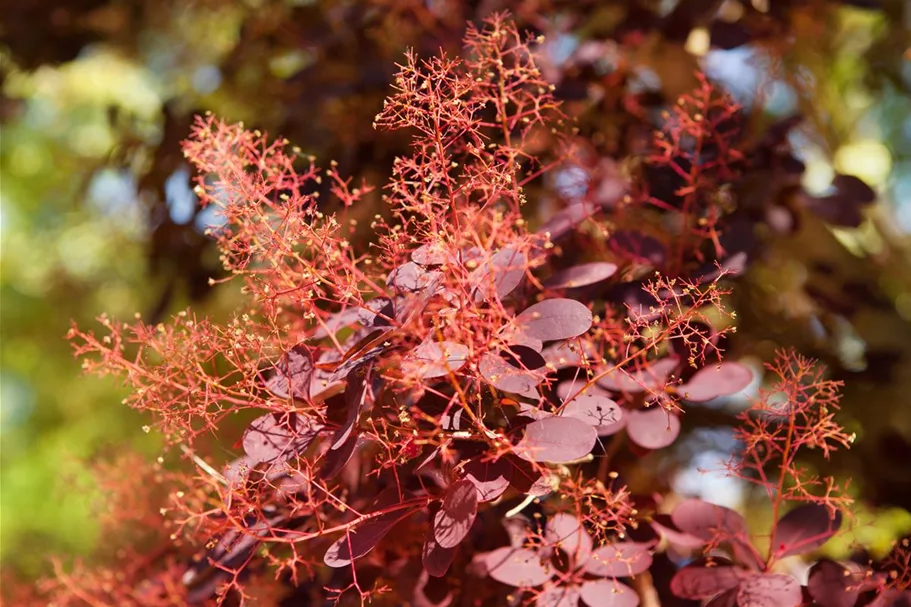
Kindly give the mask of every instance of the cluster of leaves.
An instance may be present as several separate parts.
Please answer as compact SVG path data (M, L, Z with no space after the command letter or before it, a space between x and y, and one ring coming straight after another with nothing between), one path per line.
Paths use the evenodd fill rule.
M249 306L224 326L183 312L167 324L121 324L102 317L103 336L74 326L71 336L87 370L124 377L133 389L126 403L154 415L157 429L200 470L179 480L162 512L174 525L162 548L187 560L108 583L65 584L56 590L56 604L174 604L174 591L187 603L246 601L265 596L259 584L270 576L309 604L318 604L323 587L335 599L425 605L521 603L528 600L543 606L637 605L646 594L656 551L665 543L706 551L708 562L681 568L668 587L679 599L720 596L718 605L800 604L804 595L795 579L771 571L780 559L816 548L835 532L844 499L832 482L812 477L799 467L794 453L802 447L832 448L852 442L832 418L837 389L809 361L789 353L772 368L780 383L743 416L738 436L746 447L730 465L733 472L766 488L776 514L790 500L810 502L779 518L767 560L750 542L743 519L732 511L694 500L678 506L667 521L654 497L631 494L611 463L622 449L639 456L670 447L681 434L689 405L737 394L755 381L749 367L721 359L735 316L724 309L725 282L746 260L730 243L736 206L721 194L746 162L730 128L740 109L705 80L666 117L637 169L588 173L581 196L552 189L550 199L564 207L538 226L526 211L529 184L557 182L592 157L592 147L574 134L534 56L538 40L525 37L503 16L467 33L465 58L406 56L375 128L402 130L412 136L412 154L397 158L382 196L389 210L368 220L377 237L366 254L352 245L360 207L373 188L344 178L334 165L325 171L286 143L207 116L198 120L184 150L201 175L196 191L205 204L217 206L227 223L213 232L227 273L242 280ZM669 197L645 185L656 170L683 180ZM210 463L211 441L239 451L220 471ZM325 188L338 204L338 213L323 212L318 199ZM809 593L824 607L834 604L813 587L836 584L811 580ZM466 570L493 583L475 584L455 572ZM716 551L726 548L732 560L720 566ZM234 417L249 420L239 433Z

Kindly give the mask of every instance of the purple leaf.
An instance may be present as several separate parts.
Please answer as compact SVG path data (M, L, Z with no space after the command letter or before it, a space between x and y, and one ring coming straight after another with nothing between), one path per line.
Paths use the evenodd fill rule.
M551 241L556 241L561 239L568 234L577 226L587 219L599 209L598 205L588 202L569 204L568 206L554 214L551 217L536 233L543 237L548 235Z
M472 272L467 279L472 288L474 302L479 302L491 299L495 295L500 298L507 296L519 285L525 273L527 265L527 259L523 252L512 247L505 247L492 255L490 259Z
M569 556L573 563L583 564L590 558L593 546L592 538L576 516L566 513L557 513L547 521L544 538L548 548L559 548Z
M615 392L636 393L662 388L666 385L669 376L679 363L677 357L668 357L654 361L634 370L614 369L597 380L598 385L604 388Z
M550 579L553 574L543 565L537 552L526 548L503 547L486 554L484 560L488 575L495 580L514 587L531 587L541 585Z
M699 538L707 542L722 539L746 539L748 535L746 523L741 515L734 510L697 499L688 499L679 504L672 513L671 518L675 526L683 532Z
M671 580L670 588L677 597L687 599L699 599L708 598L725 591L738 587L743 579L744 573L738 568L731 566L686 566L678 571Z
M531 422L525 429L525 435L515 448L515 453L520 457L530 461L556 463L569 463L590 453L597 440L597 433L593 427L579 419L563 417L551 417Z
M358 445L364 442L359 436L360 435L356 432L349 435L345 442L336 449L328 450L325 454L323 466L320 470L319 475L321 479L328 480L335 477L346 465L353 455Z
M554 370L559 370L564 368L581 366L585 365L587 361L591 361L597 353L594 347L590 341L584 338L578 341L563 342L549 346L542 351L542 355L547 363L551 365Z
M542 374L517 368L499 354L489 352L482 355L478 365L478 369L482 377L489 383L500 390L534 398L538 396L537 387L544 379Z
M815 550L827 542L838 530L841 524L841 513L836 511L833 517L825 506L814 504L804 504L790 511L779 520L773 532L771 542L771 550L778 559Z
M579 603L580 595L579 587L571 586L554 586L547 588L536 597L535 607L577 607Z
M737 607L795 607L802 604L803 595L800 584L790 576L778 574L762 574L748 577L740 584L737 599Z
M716 366L708 366L698 371L687 383L677 387L677 393L682 395L684 399L693 402L705 402L720 397L734 394L749 386L753 379L753 372L747 367L735 362L726 362Z
M298 344L285 353L280 360L274 367L274 372L265 382L267 389L279 398L287 398L291 396L303 400L308 400L310 396L310 385L314 371L314 364L312 356L308 348L302 344Z
M626 430L630 439L639 446L652 450L667 447L675 441L680 432L681 426L679 418L675 413L671 413L665 410L660 406L654 406L647 409L642 409L629 412Z
M604 396L587 393L578 396L562 407L561 416L579 419L596 428L597 435L604 436L614 434L623 428L625 424L622 410L616 402Z
M414 262L408 262L392 270L387 279L387 285L395 287L398 291L403 292L412 293L435 292L442 282L443 274L438 271L429 271Z
M583 304L575 300L563 298L554 298L545 300L531 306L525 310L516 317L516 323L526 335L544 341L553 341L569 339L583 334L588 331L592 324L593 318L591 311Z
M616 264L605 262L594 262L579 265L564 269L558 272L544 282L544 286L551 289L574 288L595 284L607 279L616 273L617 269Z
M433 529L436 542L443 548L454 548L463 540L468 533L477 515L478 499L478 494L474 484L469 480L463 479L450 486L434 519Z
M449 341L436 342L428 340L424 342L415 349L405 364L407 369L412 369L423 378L428 379L443 377L458 370L466 364L469 356L469 349L464 345Z
M428 530L422 552L422 560L424 567L428 574L434 577L441 577L446 574L455 556L456 551L455 548L444 548L438 544L434 536L433 529Z
M677 528L673 522L670 515L662 514L658 514L653 517L652 526L671 543L682 548L700 548L706 544L706 540L684 532Z
M502 351L502 356L514 367L525 370L535 370L545 366L546 362L540 353L533 348L523 345L515 344Z
M652 563L652 557L647 545L631 542L617 542L597 548L592 554L591 558L586 561L584 565L586 572L603 577L628 577L640 574L649 569Z
M355 560L367 555L397 523L419 510L421 506L412 505L407 507L400 507L366 520L356 525L329 547L324 557L324 562L327 566L335 568L348 566ZM400 504L398 493L394 487L382 492L377 498L370 513L383 511Z
M370 373L372 369L372 363L368 362L349 373L346 379L344 395L347 413L345 421L333 436L330 449L334 450L338 449L347 441L356 425L367 394L367 386Z
M478 500L482 502L491 501L503 494L509 486L514 467L505 459L500 459L493 461L486 461L480 458L476 458L469 461L463 468L467 479L473 483L478 494Z
M640 601L637 593L630 587L615 580L595 580L582 583L580 590L581 599L590 607L637 607Z
M242 443L245 453L253 460L257 462L273 462L277 460L284 461L295 456L305 449L318 435L323 426L309 418L296 414L290 416L279 414L269 413L254 420L244 432Z
M813 599L822 607L853 607L860 593L860 587L863 575L852 571L838 563L825 559L817 562L810 570L807 586L809 592Z
M388 327L395 316L395 306L391 299L384 297L378 297L367 302L363 308L358 309L358 321L365 327Z

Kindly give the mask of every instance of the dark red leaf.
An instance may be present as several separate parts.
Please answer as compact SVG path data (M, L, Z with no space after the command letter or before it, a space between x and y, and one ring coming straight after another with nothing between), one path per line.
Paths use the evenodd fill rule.
M426 341L417 347L403 364L407 370L411 370L422 378L429 379L447 376L449 373L457 371L466 364L469 356L469 348L463 345L449 341L438 342L434 341Z
M632 411L628 413L627 418L626 430L630 439L635 443L647 449L660 449L668 446L675 441L680 432L681 424L677 414L669 412L658 406L652 406L651 408Z
M833 516L825 506L814 504L804 504L790 511L779 520L772 534L771 549L776 558L782 558L815 550L827 542L838 530L841 524L841 513L837 510Z
M587 219L599 209L598 205L586 201L584 202L571 204L551 216L551 218L536 232L542 237L542 241L546 237L552 241L556 241L560 240L567 235L577 226Z
M544 341L554 341L568 339L581 335L588 331L592 324L593 317L591 311L583 304L575 300L562 298L554 298L545 300L531 306L525 310L516 317L516 323L526 335Z
M705 541L712 541L718 539L740 538L744 539L748 537L748 532L746 523L741 515L735 511L728 508L697 499L689 499L684 501L675 508L671 516L674 525L682 531Z
M478 369L482 377L489 383L500 390L534 398L538 396L537 386L543 381L544 377L542 373L520 369L511 364L507 359L496 353L490 352L483 354L479 362Z
M324 562L327 566L335 568L348 566L355 560L368 554L397 523L419 510L421 506L401 507L368 519L356 525L329 547L324 557ZM396 490L394 488L380 494L370 512L379 512L390 508L400 503Z
M395 318L395 306L391 299L384 297L378 297L367 302L363 308L358 309L358 319L364 327L387 327L391 325L391 320Z
M593 427L579 419L564 417L551 417L531 422L525 429L525 435L515 448L515 453L520 457L529 461L556 463L567 463L578 459L590 453L597 440L597 433Z
M265 384L268 390L280 398L287 398L292 397L307 401L310 397L310 385L314 371L314 361L308 348L302 344L298 344L285 353L279 362L274 366L273 373L266 379Z
M545 287L553 289L582 287L603 281L615 274L617 270L616 264L605 262L595 262L591 263L583 264L561 270L542 283Z
M738 587L744 577L744 573L738 568L730 566L715 566L711 567L699 566L688 566L679 570L672 579L670 586L673 593L680 598L691 599L699 599L708 598L725 591Z
M615 392L636 393L663 388L666 384L669 376L679 363L677 357L666 357L634 370L614 369L597 380L598 385L604 388Z
M478 499L478 494L474 484L469 479L463 479L450 486L434 519L433 529L435 541L443 548L453 548L459 544L468 533L477 515Z
M734 394L749 386L753 379L753 373L748 367L734 362L726 362L719 365L706 366L699 371L685 384L678 387L677 391L686 400L694 402L705 402L720 397Z
M823 559L814 564L810 571L807 586L809 592L813 599L822 607L853 607L859 597L863 574L852 571L838 563L827 559Z
M545 366L546 362L540 353L533 348L523 345L515 344L502 351L502 356L508 363L517 368L525 370L535 370Z
M595 580L584 582L580 588L580 595L583 601L590 607L636 607L640 600L638 594L630 587L615 580Z
M792 577L780 574L760 574L747 577L739 586L737 601L738 607L796 607L803 603L803 596L800 584Z
M616 402L604 396L591 393L587 393L578 396L562 407L561 416L579 419L596 428L597 434L602 437L613 434L624 428L626 421L622 410Z
M486 461L481 458L476 458L469 461L463 468L467 479L473 483L478 494L478 500L482 502L491 501L503 494L509 486L514 468L507 460L503 459L492 461Z
M346 378L344 396L347 412L345 421L333 436L330 449L334 450L338 449L347 441L355 427L366 397L369 378L373 363L369 362L351 371Z
M468 278L468 282L473 288L473 300L479 302L491 299L495 295L500 298L507 296L519 285L526 271L527 261L525 254L521 251L512 247L505 247L492 255L490 259L471 272Z
M649 569L652 563L652 557L647 545L631 542L617 542L597 548L592 554L590 558L584 563L585 571L592 574L603 577L628 577L640 574Z
M359 444L363 442L358 433L354 432L349 435L345 442L336 449L326 451L324 458L324 462L319 474L320 478L327 480L335 477L345 466L351 458Z
M550 579L553 574L542 562L537 552L526 548L503 547L486 554L483 559L489 576L499 582L516 587L531 587L541 585Z
M429 575L436 577L441 577L446 574L455 556L456 548L444 548L436 541L433 529L428 530L422 552L422 561L425 569Z
M318 435L323 426L308 418L298 414L289 415L269 413L254 420L244 433L242 442L245 453L253 460L260 462L284 461L295 456L305 449Z

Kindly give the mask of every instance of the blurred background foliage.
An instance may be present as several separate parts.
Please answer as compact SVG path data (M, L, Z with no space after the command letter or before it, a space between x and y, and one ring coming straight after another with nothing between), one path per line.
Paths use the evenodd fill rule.
M548 59L557 68L586 42L600 41L604 52L628 49L642 82L671 100L694 85L693 69L700 67L767 122L801 111L808 126L791 140L806 167L801 181L810 193L825 193L836 171L859 176L877 190L881 204L867 212L859 226L836 228L802 214L797 233L767 237L768 252L750 270L734 296L742 327L732 348L737 356L766 359L777 346L794 344L825 361L846 384L845 411L860 436L855 454L836 462L865 503L863 530L844 541L884 548L895 534L911 530L911 291L911 6L906 0L625 0L621 1L291 0L8 0L0 3L0 119L3 129L0 156L2 347L0 354L0 440L0 561L28 575L43 573L47 554L86 555L93 546L93 493L85 490L85 460L122 448L134 448L154 457L158 448L155 436L141 432L144 420L121 405L122 389L115 382L80 376L64 337L72 319L86 326L101 311L124 319L138 313L154 323L191 304L201 313L224 318L239 300L235 287L209 288L221 269L203 230L218 217L197 208L179 146L195 113L206 111L285 137L322 160L337 159L340 171L382 184L395 154L404 152L408 140L370 128L403 51L410 45L426 56L442 48L457 53L465 23L507 8L522 25L548 34ZM567 78L557 90L595 131L610 131L609 118ZM706 481L679 476L680 490L706 492Z

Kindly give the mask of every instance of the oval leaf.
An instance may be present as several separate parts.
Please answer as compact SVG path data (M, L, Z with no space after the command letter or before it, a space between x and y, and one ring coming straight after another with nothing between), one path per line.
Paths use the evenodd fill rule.
M525 429L525 435L515 448L515 453L520 457L530 461L556 463L567 463L578 459L590 453L597 440L597 433L593 427L579 419L564 417L551 417L531 422Z
M516 317L516 323L526 335L544 341L553 341L569 339L583 334L589 330L592 324L593 318L591 311L583 304L573 299L559 298L545 300L529 307Z
M679 435L681 427L679 417L674 413L668 412L659 406L654 406L648 409L637 410L629 412L626 426L626 430L630 439L641 447L654 450L666 447L673 443Z
M536 597L535 603L535 607L576 607L579 605L580 593L579 588L575 586L552 586L547 588Z
M671 520L676 527L685 533L699 538L707 542L719 539L744 539L748 537L746 522L740 514L731 509L697 499L689 499L684 501L676 507L671 516Z
M814 504L804 504L790 511L779 520L774 529L771 542L771 549L776 558L782 558L815 550L823 545L840 529L842 514L837 510L833 517L825 506Z
M544 538L548 548L559 548L569 556L573 563L581 564L588 561L591 556L593 545L593 540L576 516L566 513L557 513L547 521Z
M454 559L456 551L455 548L444 548L438 544L435 539L433 529L430 529L426 536L422 552L422 562L427 573L434 577L441 577L445 575Z
M606 436L616 433L625 426L625 417L620 406L614 401L604 396L592 393L586 393L576 397L562 407L561 416L579 419L596 428L598 436Z
M463 479L450 486L434 519L433 531L436 542L443 548L454 548L463 540L468 533L477 515L478 495L474 484L469 480Z
M743 573L738 568L730 566L688 566L679 570L672 579L670 586L672 591L677 597L687 599L698 599L709 598L723 592L737 587L743 579Z
M860 593L861 583L864 575L855 573L840 564L825 558L814 564L810 571L807 586L809 593L816 602L823 607L853 607Z
M583 601L590 607L636 607L640 601L638 594L630 587L615 580L597 580L584 582L580 588L580 595Z
M466 363L469 356L469 349L464 345L449 341L436 342L432 341L426 341L416 348L405 364L406 369L425 379L443 377L462 368Z
M746 366L733 362L726 362L716 366L705 367L699 371L687 383L677 387L677 392L686 400L693 402L704 402L739 392L751 384L753 377L752 371Z
M286 415L269 413L254 420L245 431L242 440L242 445L245 452L251 459L257 462L266 462L285 461L295 456L305 449L318 435L322 427L319 423L301 415L295 414L290 417Z
M502 356L495 353L489 352L482 355L478 365L478 369L483 379L499 390L533 398L538 396L537 386L544 380L543 374L517 368Z
M350 565L353 561L362 557L369 553L396 524L421 508L413 506L399 508L367 520L355 526L330 546L324 557L324 562L328 567L338 568ZM383 493L377 498L373 512L378 512L398 503L397 493L394 488L390 493Z
M527 260L524 253L512 247L505 247L492 255L490 259L472 272L468 278L469 283L473 288L473 298L475 302L479 302L491 299L495 293L498 298L503 298L513 291L520 283L525 273L527 265Z
M780 574L762 574L749 577L740 584L737 597L737 607L795 607L802 604L803 600L801 585L792 577Z
M495 580L514 587L531 587L543 584L552 577L552 573L543 565L537 552L524 548L502 547L484 555L484 561L488 575Z
M597 380L598 386L615 392L636 393L663 388L667 384L668 378L679 362L676 357L671 356L650 362L643 366L634 370L614 369L604 375Z
M553 289L568 288L575 288L598 283L610 277L616 273L617 269L617 265L612 263L604 262L595 262L574 266L560 271L542 283L545 287Z
M306 400L310 398L310 385L314 371L314 361L308 348L302 344L298 344L285 353L275 366L271 375L265 382L267 389L279 398L288 398L292 396L299 399Z
M631 542L616 542L598 548L592 553L591 558L586 561L584 566L586 572L603 577L629 577L645 572L651 567L652 557L647 545Z

